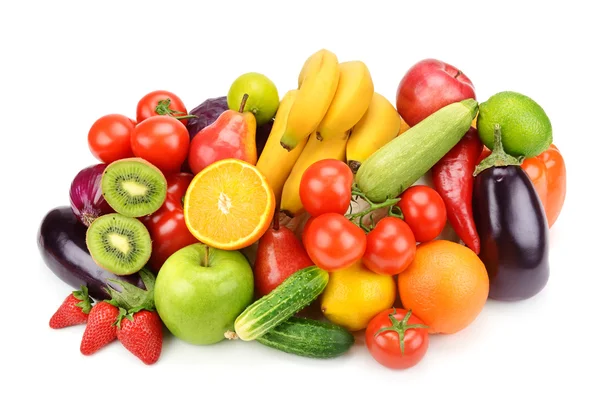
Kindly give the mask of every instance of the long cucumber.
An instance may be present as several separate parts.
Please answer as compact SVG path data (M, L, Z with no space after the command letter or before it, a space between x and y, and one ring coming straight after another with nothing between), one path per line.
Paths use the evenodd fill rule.
M235 332L239 338L245 341L255 340L292 316L316 299L324 291L329 279L329 273L315 266L310 266L296 272L290 276L271 292L257 300L246 308L236 319L234 324Z

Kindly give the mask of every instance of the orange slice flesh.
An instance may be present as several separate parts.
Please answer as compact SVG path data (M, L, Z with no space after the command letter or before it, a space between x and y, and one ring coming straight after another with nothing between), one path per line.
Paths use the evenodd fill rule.
M274 194L266 179L254 165L237 159L225 159L214 163L202 170L194 177L187 190L184 200L184 216L186 225L192 234L201 242L213 247L225 250L236 250L250 245L259 239L269 227L274 212L275 202Z

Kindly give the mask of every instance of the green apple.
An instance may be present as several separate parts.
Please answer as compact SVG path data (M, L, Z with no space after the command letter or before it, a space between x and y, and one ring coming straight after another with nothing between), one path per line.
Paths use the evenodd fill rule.
M252 302L254 289L253 272L249 263L241 252L216 249L200 243L196 243L183 248L171 255L162 266L157 276L155 286L155 303L158 314L170 332L175 336L189 343L201 345L213 344L225 340L225 332L233 330L235 318Z

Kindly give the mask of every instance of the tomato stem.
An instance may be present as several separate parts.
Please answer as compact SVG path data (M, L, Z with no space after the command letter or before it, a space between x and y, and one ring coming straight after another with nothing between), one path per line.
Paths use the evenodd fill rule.
M367 209L359 212L353 213L351 208L351 213L345 216L360 227L367 233L373 228L374 222L372 212L379 209L385 208L389 208L388 215L396 217L403 218L401 211L399 213L395 210L399 210L397 204L400 199L398 198L394 198L386 200L380 203L375 203L368 199L358 187L354 186L351 193L356 202L356 198L360 198L367 202L369 206ZM363 218L369 214L370 222L370 227L363 222Z
M392 326L380 328L373 336L377 336L381 333L389 331L393 331L398 333L401 352L403 356L405 347L404 340L405 334L407 330L412 329L428 329L429 327L423 324L408 324L408 320L412 314L412 310L408 310L404 318L400 321L395 318L396 310L397 309L393 308L393 312L389 314L389 318Z
M186 114L182 111L174 110L170 108L171 101L170 97L162 100L158 101L157 105L155 108L155 112L159 115L166 115L170 116L179 120L193 118L197 118L197 116L195 115Z

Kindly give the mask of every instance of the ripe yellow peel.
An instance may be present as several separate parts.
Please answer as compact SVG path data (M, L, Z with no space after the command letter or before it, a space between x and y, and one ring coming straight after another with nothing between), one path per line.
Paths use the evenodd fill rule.
M340 71L340 75L336 93L326 114L317 129L317 133L321 138L326 139L335 135L341 132L346 132L359 122L367 110L371 101L374 91L374 87L371 75L366 65L361 61L350 61L339 64Z
M340 75L337 57L334 53L324 49L312 55L305 63L300 74L301 80L296 98L289 113L285 131L281 139L281 145L290 150L294 148L304 139L317 129L319 124L325 115L332 101L336 91Z
M279 106L270 134L256 166L259 170L266 178L274 193L277 204L281 199L281 194L286 180L291 172L294 165L300 156L306 144L308 137L300 141L296 147L292 150L288 151L281 146L280 141L285 129L289 112L298 92L297 90L290 90L284 96Z
M297 216L304 210L300 199L299 191L301 179L303 174L310 165L320 160L329 159L345 160L345 150L348 138L348 133L343 133L335 137L321 141L317 139L315 134L311 134L306 145L301 153L284 185L281 200L281 210L290 216Z
M321 310L327 319L351 331L358 331L366 328L370 320L378 313L393 306L396 296L396 284L393 276L377 274L364 267L360 261L342 270L331 272L328 284L321 297Z
M374 93L367 111L361 119L354 127L347 144L346 153L346 160L355 173L360 164L366 160L373 153L396 137L401 127L401 119L395 108L385 97L378 93Z

